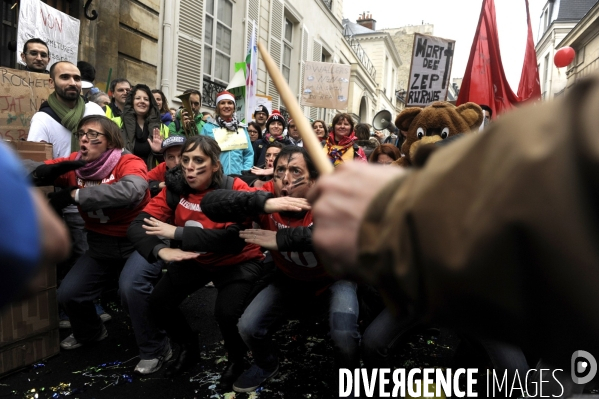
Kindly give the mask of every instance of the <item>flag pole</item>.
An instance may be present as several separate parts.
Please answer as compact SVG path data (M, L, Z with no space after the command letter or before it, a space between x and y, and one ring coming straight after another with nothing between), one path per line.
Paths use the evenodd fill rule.
M316 135L304 115L296 99L279 69L268 52L259 41L257 45L268 72L287 109L297 126L305 147L320 174L327 174L332 173L334 169L332 163L325 154Z

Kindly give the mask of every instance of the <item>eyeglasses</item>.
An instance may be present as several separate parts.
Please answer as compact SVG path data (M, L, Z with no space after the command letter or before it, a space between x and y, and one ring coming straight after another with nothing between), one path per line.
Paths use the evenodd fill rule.
M289 129L294 129L297 127L294 125L289 125Z
M248 129L248 133L251 134L258 134L258 131L256 130L252 130Z
M45 59L49 57L49 54L45 52L31 51L25 52L26 55L29 55L35 58L36 57L39 55L42 59Z
M97 135L105 135L105 133L101 133L93 130L89 130L86 132L82 130L80 130L76 132L77 137L80 139L84 136L87 136L88 139L95 139L99 136Z

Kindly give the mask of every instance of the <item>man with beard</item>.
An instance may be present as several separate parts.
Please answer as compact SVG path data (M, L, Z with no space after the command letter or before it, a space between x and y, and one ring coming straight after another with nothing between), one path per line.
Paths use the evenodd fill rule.
M85 103L80 95L81 89L81 78L79 69L73 64L67 61L61 61L52 65L50 69L50 83L56 90L49 96L48 100L42 103L39 111L32 118L27 141L47 142L53 145L53 158L67 157L73 152L78 150L78 139L74 134L81 119L88 115L104 115L101 107L94 103Z

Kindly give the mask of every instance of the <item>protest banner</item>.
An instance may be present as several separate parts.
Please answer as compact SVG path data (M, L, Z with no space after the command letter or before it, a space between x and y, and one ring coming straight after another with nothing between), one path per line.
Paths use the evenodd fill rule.
M38 111L41 104L46 100L53 90L49 82L49 78L47 74L30 72L0 67L0 138L6 140L26 140L28 135L31 118Z
M32 38L39 38L46 42L49 48L50 54L50 61L48 65L48 69L54 63L58 61L68 61L77 64L80 21L43 3L39 0L20 0L17 40L18 62L23 65L26 65L21 59L20 55L23 50L23 46L26 41Z
M408 90L408 99L405 106L426 106L435 101L445 101L447 97L448 88L450 84L450 77L454 51L455 47L455 41L416 33L414 38L414 42Z
M301 105L308 106L344 110L348 109L349 82L351 66L342 64L305 61L303 92L301 96Z

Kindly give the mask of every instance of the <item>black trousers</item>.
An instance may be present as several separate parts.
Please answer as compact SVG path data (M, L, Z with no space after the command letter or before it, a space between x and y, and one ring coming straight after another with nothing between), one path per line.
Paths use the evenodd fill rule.
M239 334L237 324L240 317L253 298L265 285L264 279L269 267L258 261L251 261L243 263L225 267L215 272L207 271L195 262L175 263L170 265L167 272L161 279L154 289L150 297L150 308L159 327L164 329L171 340L179 344L185 344L198 345L197 336L187 322L184 315L179 308L180 303L189 295L212 281L218 291L215 306L214 314L224 340L224 346L228 353L229 361L240 361L247 352L247 348Z

